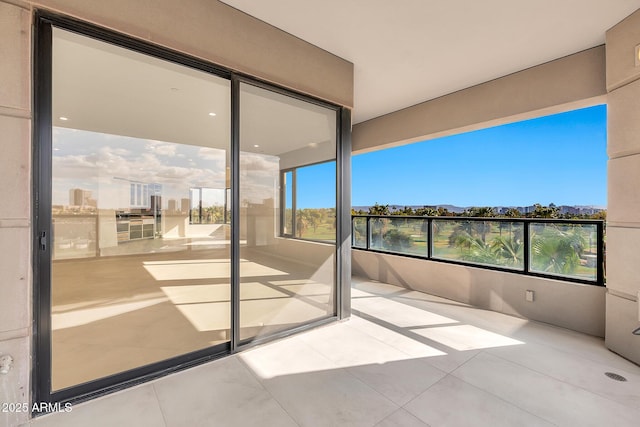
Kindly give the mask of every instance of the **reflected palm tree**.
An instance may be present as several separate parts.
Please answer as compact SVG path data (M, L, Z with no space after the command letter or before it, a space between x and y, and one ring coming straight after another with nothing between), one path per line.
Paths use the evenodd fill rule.
M485 243L480 237L476 237L465 231L463 231L456 234L454 245L462 250L461 258L466 261L489 264L497 264L497 259L490 245Z
M520 266L523 264L524 246L522 240L512 234L508 236L499 236L494 239L490 245L498 260L503 262L503 265L516 266Z
M487 243L479 236L464 232L459 232L456 236L454 245L462 250L461 259L467 261L492 265L521 267L523 263L524 246L521 238L514 233L507 236L498 236L493 239L491 243Z
M586 243L582 230L578 227L563 227L564 229L554 225L538 227L542 228L541 232L535 232L532 237L531 249L532 253L532 268L538 271L555 273L560 274L572 274L580 264L580 256L584 250Z

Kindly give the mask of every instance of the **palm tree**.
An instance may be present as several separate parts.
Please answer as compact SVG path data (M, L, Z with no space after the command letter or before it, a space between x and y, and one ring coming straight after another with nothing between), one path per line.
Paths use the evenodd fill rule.
M531 246L532 256L531 261L532 265L532 269L544 272L550 272L560 274L572 274L580 264L580 257L586 244L583 234L579 227L573 227L565 231L554 225L543 225L541 232L533 233Z
M523 261L524 252L524 248L522 240L513 235L509 236L499 236L494 239L491 244L491 248L494 253L499 264L511 266L521 266Z
M529 214L528 217L537 218L558 218L559 214L558 209L553 203L548 206L543 206L539 204L534 204L534 211Z
M497 264L496 257L490 245L486 244L484 241L465 232L457 234L455 241L455 246L462 248L466 248L466 251L463 251L461 255L461 259L472 262L487 264Z
M380 205L376 202L373 206L369 207L369 215L388 215L392 214L390 212L389 205Z
M436 216L438 215L438 211L432 207L424 206L421 208L417 208L414 213L418 216Z

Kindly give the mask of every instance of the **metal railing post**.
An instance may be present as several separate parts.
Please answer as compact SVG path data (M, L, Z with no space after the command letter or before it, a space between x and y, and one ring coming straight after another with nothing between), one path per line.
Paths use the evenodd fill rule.
M427 223L427 259L431 259L432 257L433 245L433 220L432 218L428 218L426 219Z
M369 250L371 246L371 235L370 218L368 215L366 218L366 249Z
M597 283L602 286L606 285L605 284L604 257L605 253L604 232L604 222L596 223L597 236L596 234L597 244L597 260L596 258L597 266Z
M526 274L530 272L530 229L531 223L523 220L523 270Z

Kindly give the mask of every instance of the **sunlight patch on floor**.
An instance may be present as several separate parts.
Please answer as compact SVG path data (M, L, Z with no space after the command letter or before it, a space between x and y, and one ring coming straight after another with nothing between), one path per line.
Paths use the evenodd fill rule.
M459 321L443 316L382 297L371 298L352 300L352 305L353 309L368 315L381 319L388 323L401 327L415 327L459 323Z
M127 302L116 304L111 304L107 306L81 309L63 313L52 313L52 330L56 330L80 326L113 317L132 312L158 304L168 301L166 297L160 297L141 301Z
M410 330L415 333L459 351L473 350L497 347L526 344L524 342L498 334L470 325L456 325L452 326L445 326L433 328L417 329Z
M151 261L143 262L143 266L154 279L159 281L178 280L221 279L230 277L230 264L228 260L220 260L212 259L210 260L189 260L161 261L157 262ZM253 262L244 260L241 260L240 269L242 277L284 276L288 275L288 273Z

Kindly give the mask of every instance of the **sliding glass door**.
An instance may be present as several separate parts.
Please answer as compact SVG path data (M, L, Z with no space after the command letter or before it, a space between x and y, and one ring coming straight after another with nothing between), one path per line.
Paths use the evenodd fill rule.
M230 340L230 226L226 220L230 149L230 80L57 29L53 29L51 222L51 337L52 391L62 389L226 342Z
M240 350L254 343L336 317L340 264L337 259L340 225L339 214L338 165L346 163L338 157L340 108L250 79L194 59L65 18L52 16L39 19L36 33L35 90L34 222L36 343L34 353L35 398L39 401L63 401L102 393Z
M240 216L240 340L246 341L335 315L336 199L336 110L301 100L251 84L240 83L240 124L239 129L240 151L240 179L239 184ZM282 172L293 168L314 170L307 180L308 186L298 186L296 212L291 213L290 192L286 189L293 179L291 173ZM315 241L300 239L282 232L291 229L292 217L298 221L298 229L306 227L310 235L321 236ZM324 164L322 173L308 165Z

